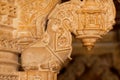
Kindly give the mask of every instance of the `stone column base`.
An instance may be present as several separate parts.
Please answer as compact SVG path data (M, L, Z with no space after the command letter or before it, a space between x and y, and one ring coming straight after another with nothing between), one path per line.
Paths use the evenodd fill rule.
M0 80L57 80L57 73L49 71L27 71L25 72L18 72L4 73L5 72L0 73Z

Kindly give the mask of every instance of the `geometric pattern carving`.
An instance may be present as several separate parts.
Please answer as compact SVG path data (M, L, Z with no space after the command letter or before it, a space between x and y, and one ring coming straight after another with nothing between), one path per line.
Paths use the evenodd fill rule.
M0 74L0 80L19 80L19 79L18 75L8 75Z
M1 24L10 25L14 24L13 23L13 19L16 18L17 14L17 12L16 8L17 8L14 3L10 3L9 1L5 2L6 1L0 1L0 20Z

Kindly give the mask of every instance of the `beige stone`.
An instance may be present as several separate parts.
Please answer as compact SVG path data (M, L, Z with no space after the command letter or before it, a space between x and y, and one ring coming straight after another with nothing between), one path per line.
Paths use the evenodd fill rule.
M10 80L56 80L57 75L62 67L63 67L71 60L72 42L72 37L71 33L73 33L77 38L82 39L84 46L85 46L89 49L91 49L98 38L99 38L105 34L110 30L111 30L114 23L115 14L115 10L114 5L112 0L82 0L84 1L76 0L71 0L67 2L59 4L61 0L1 0L0 3L0 57L0 63L1 61L0 68L1 66L0 72L4 76L0 75L0 80L4 80L9 78L10 76ZM19 64L21 65L24 70L25 71L21 72L18 69ZM18 62L18 58L19 52L21 55L21 59L19 59L21 63ZM6 75L7 72L11 72L7 74ZM15 76L13 77L11 79L11 76ZM47 27L46 29L45 31L45 27Z
M47 18L48 15L55 6L56 4L60 2L60 0L22 0L1 0L0 3L0 80L21 80L30 80L34 78L29 78L36 75L34 80L38 80L40 79L36 79L36 77L39 77L38 73L40 73L40 75L47 76L46 74L52 73L51 74L51 75L52 76L48 75L48 79L50 77L51 80L56 80L55 77L52 77L57 73L53 74L52 72L48 71L42 72L38 71L28 72L19 72L19 70L18 69L21 64L18 61L18 55L26 48L33 44L42 39L42 35L44 34L44 29L46 24ZM27 77L28 76L30 77Z

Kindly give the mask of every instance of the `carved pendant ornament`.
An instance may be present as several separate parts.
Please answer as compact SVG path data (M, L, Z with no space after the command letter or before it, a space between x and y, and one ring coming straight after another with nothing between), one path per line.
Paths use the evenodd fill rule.
M0 80L56 80L57 75L62 67L64 67L65 64L71 60L72 44L72 37L71 33L73 33L76 37L77 38L82 40L84 46L86 46L88 50L91 50L95 43L97 39L101 38L103 36L112 29L112 27L115 22L115 17L116 13L114 5L113 0L71 0L63 3L62 4L60 0L0 0ZM19 71L19 66L22 66L23 70L24 71ZM19 59L18 55L21 55L21 59Z

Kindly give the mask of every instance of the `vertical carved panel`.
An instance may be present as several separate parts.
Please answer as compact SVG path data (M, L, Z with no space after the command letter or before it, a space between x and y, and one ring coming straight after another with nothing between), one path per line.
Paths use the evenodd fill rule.
M13 19L17 16L16 11L17 13L16 8L16 7L13 1L12 4L10 0L10 2L8 1L4 2L6 1L0 1L0 10L1 22L2 24L7 25L9 26L13 24Z

